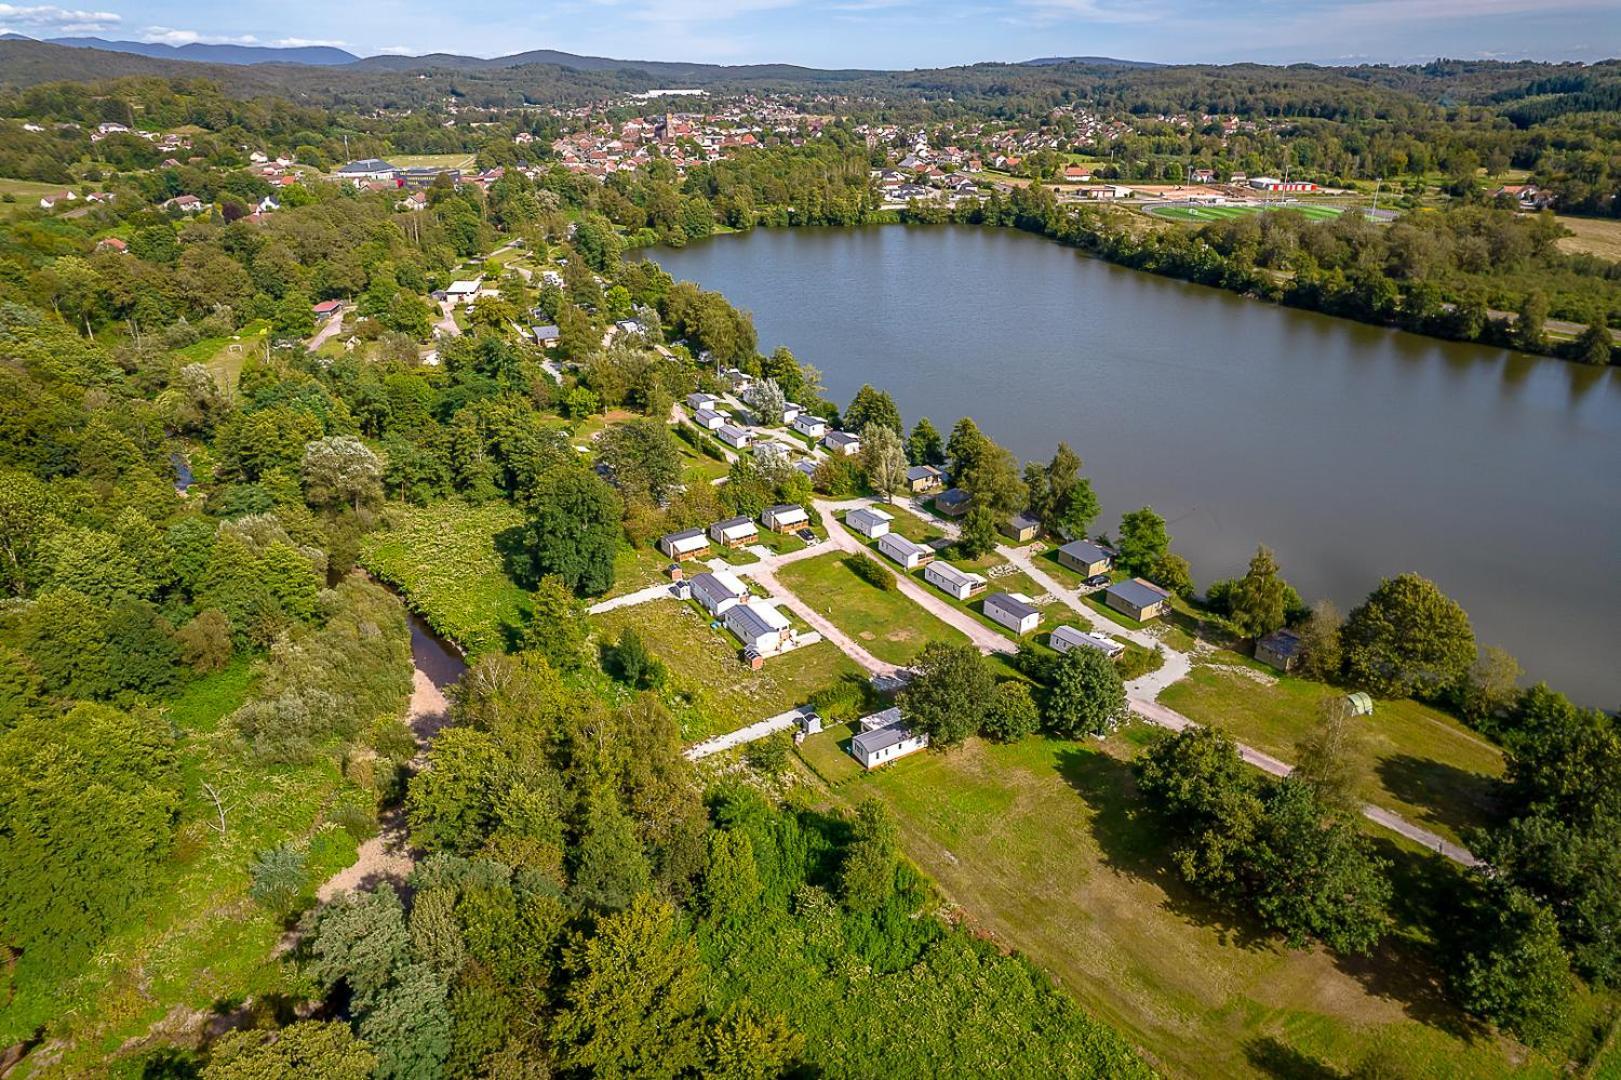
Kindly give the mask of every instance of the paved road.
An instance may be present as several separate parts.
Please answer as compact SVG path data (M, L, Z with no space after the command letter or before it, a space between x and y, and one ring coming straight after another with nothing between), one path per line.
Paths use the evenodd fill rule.
M808 707L797 707L788 711L733 731L693 745L685 750L684 754L688 759L696 761L728 749L764 738L776 732L792 728L801 715L808 711Z
M310 340L306 347L307 352L314 353L330 339L342 331L346 309L342 308L328 319Z
M674 598L673 586L665 582L659 582L638 591L609 599L592 606L588 610L588 614L599 614L620 608L633 606L655 600Z
M440 302L440 307L442 318L434 325L433 329L436 335L450 337L461 337L461 329L454 319L453 314L455 306L454 301L446 300Z
M781 605L792 611L842 651L852 660L874 677L891 677L899 670L897 666L878 659L856 640L783 586L775 575L775 569L785 562L794 561L790 555L771 561L765 561L733 569L741 576L746 576L764 585ZM817 554L824 553L825 548L819 546L805 550Z

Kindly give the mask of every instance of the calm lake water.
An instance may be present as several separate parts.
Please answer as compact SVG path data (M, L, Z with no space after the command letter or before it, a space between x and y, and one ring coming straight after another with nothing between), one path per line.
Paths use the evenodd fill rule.
M1275 548L1286 575L1309 600L1326 595L1348 610L1383 577L1411 569L1433 579L1469 611L1481 642L1509 648L1528 671L1586 704L1621 707L1621 373L1424 338L1250 301L1227 293L1114 267L1033 235L965 227L887 227L846 230L761 230L651 254L679 279L695 280L754 313L763 352L782 344L822 371L831 397L845 404L864 381L891 391L908 425L927 414L944 433L964 414L1023 458L1045 458L1065 439L1081 454L1104 507L1098 529L1113 533L1121 513L1148 503L1167 518L1175 549L1190 559L1198 583L1241 574L1258 541Z

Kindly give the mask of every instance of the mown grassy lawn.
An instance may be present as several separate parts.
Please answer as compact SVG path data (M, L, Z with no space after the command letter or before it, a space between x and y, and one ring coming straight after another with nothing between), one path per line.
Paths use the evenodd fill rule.
M1151 734L1130 727L1104 744L1031 739L1008 747L975 741L947 753L924 751L868 775L852 775L831 793L849 805L875 794L896 812L906 851L965 912L968 921L1052 971L1090 1012L1125 1032L1171 1076L1345 1077L1376 1049L1395 1055L1412 1076L1558 1076L1559 1064L1467 1026L1440 997L1431 968L1411 948L1391 946L1368 960L1339 960L1319 950L1290 951L1188 892L1171 871L1129 775L1129 760ZM1436 859L1380 842L1402 867L1404 920L1422 910L1424 894L1454 870ZM819 765L836 749L838 736L822 736L799 748ZM1423 939L1425 928L1408 924L1406 934Z
M503 648L505 626L517 624L526 594L509 576L503 549L523 519L521 512L503 501L474 506L453 499L422 507L393 506L389 510L391 528L369 535L362 544L361 563L375 576L401 590L409 607L421 615L435 631L473 653Z
M805 764L826 783L833 786L840 786L862 775L865 771L848 752L848 745L855 732L854 723L831 724L820 733L808 737L796 747L796 751Z
M954 644L966 644L966 636L932 616L897 590L882 590L859 577L845 564L846 554L837 552L787 565L778 571L778 577L795 595L854 638L881 661L902 665L911 663L929 641L944 641Z
M890 514L894 519L890 527L891 531L915 542L931 546L937 541L945 537L944 531L935 524L902 507L881 505L877 507ZM857 534L858 538L866 539Z
M1365 737L1363 797L1456 841L1464 828L1485 824L1493 813L1495 788L1505 768L1501 751L1439 711L1410 700L1377 702L1374 715L1358 720ZM1296 758L1295 744L1315 726L1319 700L1343 692L1305 679L1277 675L1248 659L1224 652L1217 654L1224 663L1197 665L1188 678L1164 690L1158 700L1194 720L1229 731L1235 738L1290 762Z
M604 598L610 598L636 592L660 581L668 580L667 569L671 561L655 547L623 546L617 554L615 561L615 578L613 586L609 589ZM694 574L707 568L700 564L687 563L688 572Z
M400 168L423 167L473 169L476 163L476 155L462 153L444 153L446 154L390 155L387 159L390 163Z
M669 702L680 721L683 739L691 743L773 716L806 703L813 694L847 676L860 677L859 669L830 643L823 642L768 659L760 671L751 671L740 659L740 642L723 628L711 628L708 616L694 603L660 600L591 616L600 643L613 642L626 627L633 628L651 653L664 662L670 673Z

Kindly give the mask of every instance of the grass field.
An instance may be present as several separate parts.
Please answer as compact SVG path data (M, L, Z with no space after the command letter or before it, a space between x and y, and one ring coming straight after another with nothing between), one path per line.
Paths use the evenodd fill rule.
M1146 208L1146 212L1158 217L1180 222L1201 223L1232 219L1275 210L1285 210L1297 212L1313 220L1325 220L1337 217L1343 212L1340 208L1304 204L1276 205L1271 207L1260 205L1240 204L1236 205L1202 206L1158 206Z
M1400 1060L1402 1077L1557 1076L1557 1064L1470 1026L1441 999L1434 972L1415 948L1393 945L1368 960L1338 959L1320 950L1290 951L1189 893L1170 870L1156 837L1146 828L1127 764L1149 734L1131 727L1100 746L1033 739L1007 747L974 741L948 753L922 752L869 775L852 774L837 764L842 728L813 737L799 748L800 757L841 775L833 797L852 804L872 794L882 798L897 814L906 851L964 911L968 922L1052 971L1091 1013L1115 1025L1173 1076L1345 1077L1377 1052ZM1437 860L1380 840L1383 853L1399 862L1405 935L1423 940L1422 914L1431 889L1454 870ZM1590 1033L1597 1007L1586 998L1576 1025Z
M452 500L421 507L391 507L391 528L365 537L360 561L375 576L401 590L409 607L420 614L436 632L474 653L503 647L503 626L516 622L526 593L507 575L499 538L522 523L522 513L502 501L475 506Z
M1604 219L1558 215L1555 220L1574 235L1558 239L1557 244L1561 250L1572 253L1584 253L1611 260L1621 260L1621 218Z
M39 199L43 196L64 190L66 185L5 178L0 178L0 196L11 195L15 200L10 202L0 201L0 216L8 216L22 209L37 208ZM74 202L75 207L82 204Z
M959 645L967 642L966 636L929 614L897 590L882 590L859 577L845 564L846 554L836 552L784 566L777 574L784 585L807 604L857 640L878 659L903 666L913 661L927 643L937 640Z
M476 155L461 153L449 153L447 154L400 155L387 155L386 160L399 168L429 167L446 168L455 168L466 170L474 168L476 161Z
M829 686L848 675L860 677L859 669L830 643L823 642L768 659L760 671L750 671L739 659L740 644L729 632L709 626L710 619L694 604L660 600L607 612L590 617L601 643L613 642L625 628L633 628L651 653L664 662L670 672L669 701L681 724L683 741L693 742L735 729L806 703L815 692Z
M1486 823L1493 811L1495 787L1505 768L1501 752L1445 715L1415 701L1379 701L1374 714L1365 719L1366 748L1362 796L1452 840L1460 840L1462 829ZM1228 731L1239 740L1290 762L1296 758L1295 744L1315 726L1318 701L1338 691L1303 679L1274 675L1271 670L1230 653L1219 653L1222 665L1197 665L1188 678L1162 691L1159 701L1196 721Z

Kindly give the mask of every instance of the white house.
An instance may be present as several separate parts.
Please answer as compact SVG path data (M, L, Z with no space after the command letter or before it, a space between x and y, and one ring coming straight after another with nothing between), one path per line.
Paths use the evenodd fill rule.
M987 617L1020 635L1028 633L1036 629L1040 621L1040 611L1030 604L1028 595L999 592L987 597L982 608Z
M860 730L851 740L850 753L865 768L870 770L926 748L929 744L928 734L915 732L904 724L899 708L892 707L881 712L861 719L858 725Z
M785 402L782 416L780 422L785 425L792 425L796 420L804 411L803 406L792 402Z
M445 291L448 300L456 304L471 304L476 298L481 287L481 279L454 280Z
M1055 651L1061 654L1076 648L1090 648L1101 652L1113 660L1124 652L1124 645L1114 639L1081 631L1067 625L1060 625L1053 630L1049 637L1049 644Z
M768 528L779 533L806 526L809 521L808 515L802 506L794 504L784 504L767 508L761 515L761 522Z
M734 606L748 602L750 595L747 589L735 575L724 571L700 573L691 579L692 595L713 615L722 616Z
M709 542L702 529L694 528L665 535L658 542L659 549L667 556L678 561L695 557L708 550Z
M758 530L751 518L744 516L740 516L713 523L708 530L711 539L728 547L735 548L752 542L758 538Z
M801 413L792 422L793 430L813 439L820 439L827 432L827 422L821 418L807 413Z
M957 600L966 600L986 588L986 579L980 575L963 571L943 561L937 560L926 565L923 578Z
M879 551L906 569L911 570L931 563L936 555L933 549L917 543L897 533L886 533L878 539L878 546Z
M694 414L694 421L701 428L708 431L717 431L729 421L728 415L708 407L699 407Z
M717 398L713 395L696 391L686 397L685 402L688 408L694 409L713 408Z
M870 539L877 539L888 533L894 517L883 510L863 507L849 512L845 519L845 525Z
M763 656L780 652L789 639L791 626L787 618L770 603L740 604L726 609L724 621L728 629L739 638L745 648Z
M852 456L859 453L861 446L859 436L852 433L840 431L829 431L822 437L822 444L832 453L844 456Z
M753 438L748 430L729 423L725 423L715 431L721 441L737 449L746 449Z

